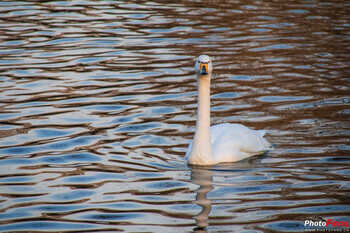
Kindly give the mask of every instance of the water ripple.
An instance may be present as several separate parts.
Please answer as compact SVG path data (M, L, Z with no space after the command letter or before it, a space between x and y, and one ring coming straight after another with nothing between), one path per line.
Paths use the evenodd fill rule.
M313 229L304 227L304 220L328 220L349 221L349 158L350 127L348 119L350 112L349 83L349 57L350 24L347 10L350 6L346 1L292 1L288 3L269 1L189 1L174 2L147 1L73 1L0 1L0 171L0 232L7 232L100 232L117 231L140 232L199 231L218 232L299 232ZM275 148L267 154L244 161L207 168L185 166L184 155L194 132L197 93L192 60L201 53L211 55L215 65L212 89L212 120L213 124L225 122L241 123L255 129L265 129Z

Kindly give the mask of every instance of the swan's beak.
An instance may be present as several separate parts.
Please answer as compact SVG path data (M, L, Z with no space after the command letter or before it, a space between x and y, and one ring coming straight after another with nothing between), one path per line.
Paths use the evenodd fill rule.
M200 74L204 75L208 74L208 63L200 63Z

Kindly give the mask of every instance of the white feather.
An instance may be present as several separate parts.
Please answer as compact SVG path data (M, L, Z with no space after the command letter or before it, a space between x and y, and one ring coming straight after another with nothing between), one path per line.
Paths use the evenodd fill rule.
M263 137L267 131L261 130L252 130L245 126L240 124L235 124L225 123L223 124L215 125L210 127L211 138L212 154L213 159L216 163L235 162L249 157L255 155L261 154L271 148L270 143ZM192 148L192 141L188 147L186 155L186 159L188 159Z

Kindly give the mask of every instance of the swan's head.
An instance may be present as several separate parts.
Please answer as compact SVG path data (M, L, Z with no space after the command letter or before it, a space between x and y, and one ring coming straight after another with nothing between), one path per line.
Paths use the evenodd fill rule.
M209 56L205 55L200 55L197 59L195 65L196 74L199 75L206 75L211 74L213 69L212 64L212 62Z

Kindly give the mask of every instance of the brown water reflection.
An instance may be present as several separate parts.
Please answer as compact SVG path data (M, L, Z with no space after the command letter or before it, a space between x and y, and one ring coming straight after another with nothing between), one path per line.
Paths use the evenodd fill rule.
M92 232L96 231L179 232L199 231L218 232L305 232L304 220L319 220L331 218L350 221L349 189L350 99L349 70L350 58L350 4L345 1L247 1L109 1L75 0L71 1L0 1L0 232ZM266 155L237 163L207 168L187 167L183 157L194 132L196 101L196 85L193 68L193 58L204 53L214 58L215 74L212 89L212 120L214 124L225 122L240 123L256 129L266 129L275 148Z

